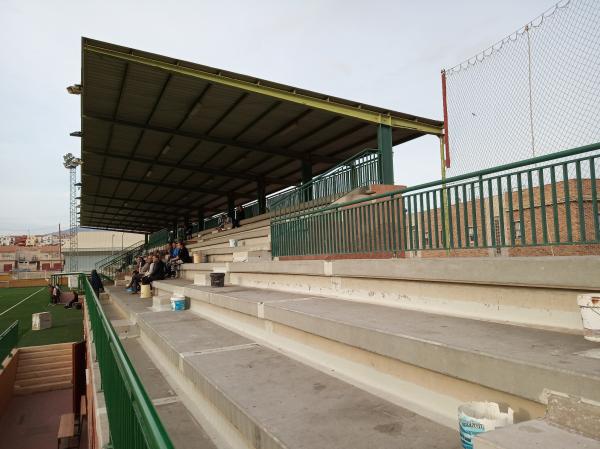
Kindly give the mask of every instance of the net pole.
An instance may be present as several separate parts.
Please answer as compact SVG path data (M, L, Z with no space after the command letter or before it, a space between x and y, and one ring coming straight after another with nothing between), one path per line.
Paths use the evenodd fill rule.
M445 70L442 70L441 73L442 90L443 110L444 133L443 142L442 144L445 146L445 168L450 168L450 161L448 123L447 93L446 82L446 74Z
M442 184L442 203L441 207L444 212L444 230L445 238L444 245L446 249L447 254L449 254L450 247L449 242L449 218L448 214L451 213L451 208L448 207L447 197L446 176L446 167L447 161L445 161L445 152L444 137L439 135L440 149L440 161Z

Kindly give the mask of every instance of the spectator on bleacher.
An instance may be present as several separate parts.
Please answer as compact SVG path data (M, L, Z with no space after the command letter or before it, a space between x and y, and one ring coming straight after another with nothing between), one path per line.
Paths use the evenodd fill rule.
M186 240L190 240L192 238L193 232L193 227L191 223L188 223L188 224L185 229L185 236Z
M146 285L151 283L152 281L157 280L161 280L165 278L165 274L166 270L165 263L160 259L160 255L157 253L152 256L153 260L150 270L147 275L142 278L142 284Z
M171 267L170 273L172 277L177 277L181 264L185 263L189 263L191 260L188 249L185 247L185 243L183 240L179 240L178 245L177 243L178 248L178 252L176 257L170 260L170 269Z
M79 302L77 289L76 291L75 289L73 292L73 298L63 307L66 309L72 308L74 304L78 303Z
M90 281L92 288L94 291L97 297L99 297L100 291L104 289L102 281L99 275L95 269L91 271L91 277Z
M237 206L234 210L234 216L232 221L233 223L233 228L241 227L240 226L240 221L244 219L245 219L245 211L243 207L241 206Z
M231 224L231 217L230 217L225 213L223 213L218 216L217 227L217 231L219 232L223 231L227 229L227 226Z
M138 256L137 259L136 269L133 271L131 281L127 287L127 291L131 293L132 292L136 292L139 288L139 283L144 274L149 270L150 264L146 262L143 256Z

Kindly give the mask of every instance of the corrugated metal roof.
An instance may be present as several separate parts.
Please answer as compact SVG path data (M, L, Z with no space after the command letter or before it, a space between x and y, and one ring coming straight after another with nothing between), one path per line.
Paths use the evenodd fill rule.
M194 217L201 207L208 213L225 209L229 195L239 203L255 199L259 179L264 181L267 194L301 182L301 161L309 161L314 175L320 173L366 148L377 146L377 124L371 119L377 116L394 124L393 143L398 144L441 129L441 122L383 109L214 68L84 38L82 44L82 175L81 226L151 232L187 215Z

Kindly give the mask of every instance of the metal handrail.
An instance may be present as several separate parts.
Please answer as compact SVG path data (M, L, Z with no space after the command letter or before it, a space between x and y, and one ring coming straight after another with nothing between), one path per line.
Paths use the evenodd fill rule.
M117 334L105 314L98 299L93 290L87 277L81 274L80 281L84 285L86 307L91 327L91 337L96 349L96 356L99 367L109 425L111 446L115 449L174 449L173 444L126 353Z
M303 210L275 217L271 221L272 254L277 257L318 254L375 253L400 254L405 251L429 250L484 249L510 247L599 244L600 240L599 190L600 156L600 143L588 145L521 161L341 203L332 204L310 210Z
M7 328L0 334L0 366L2 366L2 363L7 356L11 353L12 349L16 347L18 342L18 332L19 322L20 321L16 320Z

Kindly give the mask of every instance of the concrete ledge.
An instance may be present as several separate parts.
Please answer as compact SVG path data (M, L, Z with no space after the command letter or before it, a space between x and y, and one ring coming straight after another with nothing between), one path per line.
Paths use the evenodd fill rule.
M578 336L544 330L451 317L355 302L268 290L251 289L238 286L216 288L188 285L183 292L189 298L266 320L401 361L413 365L544 404L550 391L558 391L600 402L600 373L597 360L584 357L579 354L594 348L594 344Z
M138 321L141 325L143 339L147 338L179 372L182 377L190 381L201 396L209 401L244 437L249 447L260 449L329 448L368 448L395 449L399 447L459 449L458 432L433 422L274 351L260 346L232 332L188 312L160 312L140 314Z
M528 421L482 434L474 439L474 449L568 449L598 449L600 446L600 441L588 438L552 425L543 420L537 420L533 421Z

